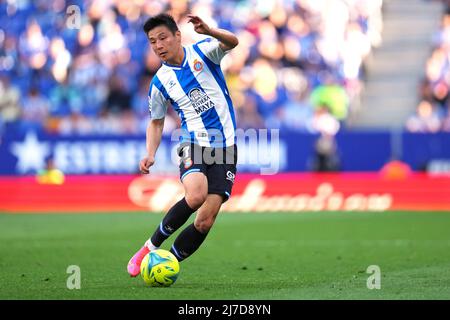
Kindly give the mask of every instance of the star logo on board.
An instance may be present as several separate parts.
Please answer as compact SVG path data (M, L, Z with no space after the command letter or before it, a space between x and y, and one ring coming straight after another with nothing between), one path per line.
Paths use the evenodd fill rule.
M36 172L40 170L45 168L45 161L50 152L50 148L48 143L42 143L38 141L37 135L33 132L28 132L25 137L24 142L18 142L12 143L11 152L16 156L18 160L16 166L17 171L22 174L30 172Z

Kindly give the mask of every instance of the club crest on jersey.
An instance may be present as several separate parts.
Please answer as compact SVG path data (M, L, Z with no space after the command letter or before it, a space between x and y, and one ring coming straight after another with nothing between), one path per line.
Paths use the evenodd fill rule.
M198 88L195 88L190 90L189 94L188 94L192 104L197 114L200 114L209 109L215 107L215 103L211 100L207 94Z
M202 70L203 68L203 63L200 61L196 59L195 59L193 63L194 70L198 72Z

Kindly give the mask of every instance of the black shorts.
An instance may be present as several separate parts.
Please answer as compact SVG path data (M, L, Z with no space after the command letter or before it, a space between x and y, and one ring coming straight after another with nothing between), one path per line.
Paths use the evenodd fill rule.
M180 180L182 181L189 173L200 172L206 176L208 183L208 194L217 194L222 196L224 203L231 196L232 188L235 180L237 159L237 146L235 145L224 148L218 148L204 147L194 144L187 144L179 146L178 150L178 154L180 157Z

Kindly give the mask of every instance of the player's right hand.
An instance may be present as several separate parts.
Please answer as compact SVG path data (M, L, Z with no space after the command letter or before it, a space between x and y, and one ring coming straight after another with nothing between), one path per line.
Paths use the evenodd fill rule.
M140 172L144 174L148 174L149 172L149 168L153 165L155 160L154 159L153 157L145 157L140 161L139 166Z

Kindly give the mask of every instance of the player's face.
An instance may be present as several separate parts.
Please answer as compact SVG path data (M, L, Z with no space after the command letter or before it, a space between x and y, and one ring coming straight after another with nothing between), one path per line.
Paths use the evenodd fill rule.
M165 62L169 61L173 61L179 51L181 44L181 35L180 31L176 31L174 35L166 26L162 25L156 27L149 31L148 35L152 48L157 55Z

